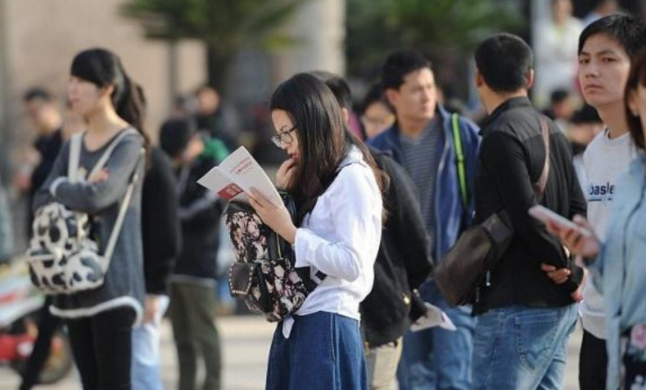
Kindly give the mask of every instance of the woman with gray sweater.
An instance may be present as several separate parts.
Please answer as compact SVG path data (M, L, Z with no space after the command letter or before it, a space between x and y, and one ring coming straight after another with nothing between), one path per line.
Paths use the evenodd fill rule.
M47 180L35 198L34 209L52 202L59 202L71 210L89 214L92 224L92 236L99 244L99 253L103 253L116 222L121 203L125 196L132 176L137 172L142 176L141 149L148 143L142 131L142 108L140 95L135 83L130 80L117 56L105 49L91 49L79 53L73 60L68 87L68 97L74 110L85 117L89 127L82 137L79 162L79 177L85 177L109 147L114 148L103 168L85 180L72 182L66 179L70 153L70 143L65 144ZM131 389L131 337L133 325L142 319L144 291L140 210L141 194L141 180L136 185L114 248L104 282L100 287L66 295L56 295L51 309L52 313L66 320L75 359L85 390L98 389L127 390Z

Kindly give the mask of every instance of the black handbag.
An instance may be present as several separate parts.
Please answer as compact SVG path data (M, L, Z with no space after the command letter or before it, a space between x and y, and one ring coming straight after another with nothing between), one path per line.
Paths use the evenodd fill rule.
M469 304L474 301L478 288L483 282L487 283L490 273L495 267L507 249L514 235L512 224L504 209L492 215L480 224L472 227L463 232L454 245L434 269L434 281L448 303L455 306ZM550 146L549 137L549 128L547 122L542 118L541 123L541 129L546 151L544 167L538 182L534 185L538 200L542 198L549 174Z

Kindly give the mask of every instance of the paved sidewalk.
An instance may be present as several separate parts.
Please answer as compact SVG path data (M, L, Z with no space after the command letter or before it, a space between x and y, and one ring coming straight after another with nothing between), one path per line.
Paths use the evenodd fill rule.
M262 318L255 316L234 316L219 319L218 326L222 338L224 359L223 376L223 390L263 390L267 358L273 330L275 325L266 323ZM162 375L166 390L174 390L176 385L177 371L176 358L170 322L166 321L163 329L161 350L162 356ZM581 334L579 330L571 337L568 353L568 365L564 390L577 390L578 347L580 344ZM64 380L54 385L46 386L37 386L36 390L81 390L76 377L76 373L72 373ZM18 377L10 370L6 368L0 368L0 390L16 390L19 383Z

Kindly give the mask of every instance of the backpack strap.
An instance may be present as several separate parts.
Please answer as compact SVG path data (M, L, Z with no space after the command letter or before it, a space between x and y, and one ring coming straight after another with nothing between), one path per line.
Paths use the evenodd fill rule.
M114 140L110 142L110 144L99 159L94 166L92 170L87 177L89 178L93 176L103 168L109 159L113 151L123 138L130 134L137 133L132 127L130 127L121 131Z
M453 113L451 118L452 124L452 130L456 156L456 163L458 178L458 182L460 190L464 210L467 210L470 201L470 197L466 175L465 160L459 124L459 114Z
M68 165L67 176L68 180L73 183L78 180L78 170L80 159L81 144L83 135L78 133L73 135L72 136L70 142L70 153L68 161Z
M139 178L139 171L140 165L144 159L145 151L142 147L140 151L134 171L132 175L125 195L121 202L118 215L109 238L105 251L103 255L104 261L102 264L103 272L107 271L119 234L123 224L128 206L130 205L132 196L137 182Z

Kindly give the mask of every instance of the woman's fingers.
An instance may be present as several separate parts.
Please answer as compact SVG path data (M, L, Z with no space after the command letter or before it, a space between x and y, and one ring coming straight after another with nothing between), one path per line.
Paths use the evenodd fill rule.
M251 190L251 194L257 204L258 204L262 207L266 207L269 204L271 204L263 194L259 192L256 188L252 187Z

